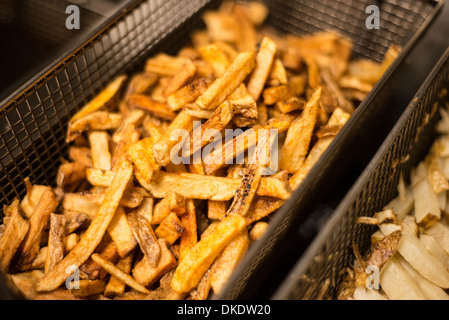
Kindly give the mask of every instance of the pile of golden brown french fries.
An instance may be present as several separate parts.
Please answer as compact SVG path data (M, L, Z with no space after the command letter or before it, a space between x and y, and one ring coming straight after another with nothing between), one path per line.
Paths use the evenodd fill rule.
M352 58L353 44L334 32L323 32L302 37L277 34L263 24L269 10L259 3L236 4L226 1L218 10L206 12L203 16L206 28L193 33L190 45L181 49L176 56L160 53L148 59L142 72L131 75L120 75L71 118L68 128L69 157L60 166L55 187L33 184L27 179L27 196L4 207L3 224L0 228L0 268L27 299L205 299L221 291L250 245L265 233L271 214L283 205L333 140L356 108L395 59L399 50L393 47L387 52L384 63ZM215 140L204 135L209 129L220 133L230 129L241 129L242 134L213 149L197 163L173 163L171 150L181 142L187 145L188 159L209 147ZM278 141L279 160L270 176L261 174L267 166L258 155L273 147L273 140L258 133L260 129L275 130ZM233 160L252 149L256 150L254 157L244 156L241 164ZM172 139L177 129L191 134L186 137ZM196 144L193 137L198 135L203 138Z
M357 258L353 268L349 269L340 291L339 299L374 300L448 300L449 276L449 203L448 195L449 187L449 104L440 108L442 119L437 126L438 137L432 146L427 156L412 171L410 175L410 184L406 184L401 176L398 188L398 196L385 206L383 211L377 213L372 217L360 217L358 223L376 225L380 228L371 236L371 249L367 256L366 260L355 250ZM373 271L373 266L378 270L378 288L369 285L375 279L367 279L370 273L366 273L366 267Z

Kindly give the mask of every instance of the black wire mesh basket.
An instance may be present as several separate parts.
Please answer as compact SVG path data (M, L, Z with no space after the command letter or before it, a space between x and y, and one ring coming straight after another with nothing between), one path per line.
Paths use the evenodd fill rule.
M205 8L215 8L222 2L211 0L140 0L132 3L109 19L77 45L76 50L66 52L38 74L30 75L30 81L0 104L0 206L11 203L16 197L22 198L27 193L24 181L28 176L32 183L55 185L57 171L62 159L68 156L68 147L65 142L66 130L69 118L120 73L129 73L142 69L145 59L158 52L174 53L187 43L189 34L197 28L202 27L201 14ZM271 11L266 23L284 34L292 33L298 35L310 34L322 30L336 30L353 41L355 56L367 58L380 62L390 46L396 44L402 47L402 53L359 107L320 160L291 198L275 215L265 236L252 245L222 294L214 299L246 299L256 297L262 288L271 284L274 288L284 276L278 267L289 244L289 236L307 216L313 206L320 202L323 193L338 181L338 175L330 175L330 171L343 172L343 167L348 164L346 156L353 145L363 146L361 130L369 130L376 120L389 114L382 103L392 92L395 71L404 66L405 58L436 16L442 4L438 1L422 0L401 0L375 1L381 11L381 29L368 30L365 26L367 16L366 9L373 1L313 0L293 1L269 0L264 2Z
M433 142L437 136L436 125L441 118L437 107L448 101L447 93L449 88L449 48L431 73L363 173L334 212L332 217L274 295L273 299L310 299L335 298L344 273L345 269L353 264L355 258L352 247L355 242L360 248L362 254L366 253L370 246L373 227L355 224L359 216L371 216L383 209L388 202L398 195L397 187L401 174L406 182L411 183L408 179L411 171L428 153Z

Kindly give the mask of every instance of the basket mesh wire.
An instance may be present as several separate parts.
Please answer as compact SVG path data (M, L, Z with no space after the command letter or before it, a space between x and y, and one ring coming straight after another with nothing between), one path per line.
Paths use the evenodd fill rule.
M159 51L174 52L189 41L188 34L195 28L201 25L199 12L207 5L216 6L222 1L200 0L139 0L133 8L118 17L70 56L62 58L60 63L44 76L28 86L22 93L11 100L2 102L0 106L0 206L11 203L16 197L22 198L26 192L24 179L28 177L32 183L54 185L57 171L62 159L67 158L68 150L65 139L67 125L70 117L103 88L116 74L139 70L148 56ZM399 0L375 1L381 11L381 27L378 31L365 29L366 7L373 4L373 0L306 0L298 1L270 0L265 2L271 11L267 23L282 33L306 34L333 29L350 38L355 44L354 49L356 56L381 61L388 47L393 44L404 46L429 19L435 11L436 2L427 0ZM278 238L287 228L295 211L291 210L289 215L258 254L253 254L254 262L251 268L247 268L238 284L225 297L231 299L238 298L258 262L268 257Z
M275 295L275 299L316 299L325 297L335 298L346 268L353 264L355 257L353 251L353 243L358 245L362 254L369 250L371 242L371 235L377 228L356 224L357 218L361 216L370 216L379 211L391 200L398 195L397 187L401 174L408 183L411 170L424 158L437 135L435 126L440 117L437 107L447 102L449 85L449 49L434 70L413 101L404 113L372 161L359 179L338 207L331 219L308 250L301 259Z

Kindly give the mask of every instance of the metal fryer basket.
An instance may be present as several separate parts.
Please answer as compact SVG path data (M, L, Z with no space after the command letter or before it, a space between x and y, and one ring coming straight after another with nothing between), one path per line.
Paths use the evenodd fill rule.
M403 114L370 163L335 211L331 219L326 225L319 235L285 280L273 297L275 299L317 299L327 296L334 299L346 267L352 266L355 257L352 250L352 243L359 245L362 255L370 248L372 232L377 228L364 225L356 225L357 218L361 216L370 216L379 211L392 199L397 196L397 186L401 173L407 182L412 168L416 166L427 154L436 136L435 127L440 115L436 107L448 99L447 93L449 88L449 49L448 49ZM445 88L446 96L440 95Z
M187 35L200 24L199 13L206 5L215 6L221 1L199 0L140 0L114 17L78 46L74 52L69 52L40 73L30 78L29 83L18 90L16 94L0 104L0 206L8 204L16 197L22 198L25 193L24 179L29 176L32 183L54 185L57 171L62 158L66 158L68 149L65 143L65 132L70 117L106 85L117 74L141 69L145 59L155 52L161 51L174 52L187 42ZM345 163L340 158L346 148L352 144L359 126L373 115L373 106L378 105L392 83L394 70L400 67L409 51L439 11L441 2L425 0L399 0L377 1L382 13L382 28L378 30L365 30L366 8L372 1L315 0L293 1L270 0L265 2L271 11L267 23L282 32L300 34L311 33L321 30L335 29L355 42L355 55L380 61L388 48L393 43L401 45L404 51L366 100L362 104L303 184L276 215L265 237L253 245L225 291L219 298L228 299L248 298L254 296L277 263L267 263L275 248L283 245L290 227L306 217L307 208L317 200L316 191L322 187L330 166L336 169ZM375 113L383 111L379 108Z

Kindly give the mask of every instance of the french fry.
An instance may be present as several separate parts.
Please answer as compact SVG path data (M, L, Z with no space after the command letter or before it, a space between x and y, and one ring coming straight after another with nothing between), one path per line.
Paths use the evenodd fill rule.
M188 59L180 69L173 77L165 89L163 93L166 97L174 93L184 86L185 85L192 80L196 73L196 67L194 63L189 59Z
M10 216L9 221L0 240L0 270L7 273L10 266L11 261L19 248L20 245L25 238L30 228L30 222L24 217L20 211L17 203L12 213Z
M88 133L88 136L91 148L92 165L91 167L98 169L111 170L111 155L109 149L109 136L107 132L101 131L92 131Z
M144 93L158 81L158 77L155 73L145 72L140 73L136 74L131 77L129 82L124 93L124 100L126 100L133 94L140 94Z
M49 190L45 190L42 195L30 219L30 227L28 232L19 249L19 259L17 263L17 266L20 270L25 271L29 269L35 257L39 250L41 238L44 229L47 225L50 218L50 214L54 212L58 205L55 194Z
M443 249L445 252L449 254L449 228L444 225L440 222L435 222L432 226L424 230L424 234L427 235L432 236Z
M127 274L115 266L110 262L104 259L99 255L95 253L92 256L92 260L98 264L109 273L120 280L125 283L132 288L140 292L148 294L150 292L149 291L128 274Z
M428 179L426 168L423 162L418 165L411 177L412 185L412 189L414 200L415 216L419 225L425 228L430 226L441 218L441 211L440 211L438 198L433 189Z
M58 263L63 259L64 255L64 247L65 225L66 221L64 215L59 214L51 213L50 218L50 227L48 243L47 248L47 254L46 261L44 269L46 273L54 267Z
M246 52L238 55L222 76L213 82L211 86L207 89L205 93L198 98L195 102L200 108L208 110L214 110L242 83L255 66L255 54L252 52Z
M404 228L402 238L397 248L397 250L404 258L413 267L426 279L440 287L446 289L449 285L449 273L438 259L433 256L426 250L424 246L415 235L412 234L408 229Z
M384 267L380 275L380 284L382 288L385 292L389 299L394 300L425 300L425 296L419 288L416 283L408 273L404 270L395 257L392 257Z
M62 208L70 212L76 212L84 214L88 216L92 220L94 219L98 211L100 206L89 198L87 195L85 195L74 193L66 193L62 201Z
M173 255L168 248L166 243L164 239L158 239L158 244L161 252L160 257L156 264L154 265L150 262L147 256L144 256L135 266L132 271L134 278L141 284L146 287L150 287L165 274L176 266L176 260Z
M169 213L161 222L155 231L156 237L164 239L171 246L181 235L184 231L186 229L178 217L174 212Z
M204 157L204 167L206 174L210 175L228 164L233 162L236 157L256 145L258 138L260 132L276 130L278 134L282 133L288 130L293 120L292 117L286 115L281 117L272 119L264 126L253 127L253 130L247 130L243 133L232 140L225 143L219 148L212 151Z
M23 212L28 219L31 218L35 208L39 201L44 191L50 189L50 187L42 185L31 184L29 178L25 178L24 182L25 182L27 192L26 194L20 203L20 207Z
M83 147L79 147L71 146L69 150L69 159L74 162L77 162L86 167L91 167L93 166L91 152L89 148Z
M90 257L87 261L81 265L79 269L80 273L80 278L88 280L92 280L103 279L107 274L102 268L101 266L94 261ZM117 247L110 237L104 237L99 245L95 250L105 259L114 263L120 259L120 255L118 254Z
M187 293L183 293L179 294L174 291L171 286L171 282L174 274L174 270L170 270L160 279L159 283L160 283L159 287L154 290L148 295L145 298L145 300L181 300L186 297Z
M128 161L128 150L131 145L135 143L139 140L141 134L141 130L134 125L130 124L122 131L122 140L119 141L113 153L113 156L111 162L111 170L116 171L121 166L123 162Z
M246 226L246 219L237 214L230 215L219 222L213 232L208 236L201 239L186 255L179 263L174 275L172 282L172 288L177 292L181 293L190 291L197 286L202 277L209 268L215 259L220 253L237 235L241 233Z
M153 177L159 173L160 167L156 162L153 155L153 150L154 140L151 138L146 138L130 146L128 150L128 154L130 159L133 163L141 175L144 180L148 183L150 183Z
M253 97L255 101L259 100L261 94L268 78L270 74L274 61L277 50L277 46L275 42L268 37L264 37L261 43L261 45L256 58L256 65L247 85L248 91Z
M148 220L148 221L152 221L154 206L154 198L150 197L145 197L139 207L137 208L136 213L142 216Z
M210 83L210 80L203 78L199 78L192 82L192 83L185 86L181 88L177 91L171 94L167 98L167 103L172 111L176 111L181 109L188 104L192 103L200 96L206 91Z
M289 181L290 189L295 190L301 183L322 155L333 141L335 137L333 136L326 136L318 140L312 148L304 162L302 166L297 172L293 174ZM342 126L346 123L350 116L350 115L338 107L334 112L329 120L328 125L337 125Z
M255 223L251 230L249 234L251 240L255 241L261 238L266 232L269 226L267 222L260 221L260 222Z
M111 275L104 292L105 297L112 298L123 295L126 287L126 283L121 280L117 277ZM126 274L130 273L134 256L133 251L125 257L119 260L116 267Z
M86 167L80 163L74 162L68 162L70 163L65 163L60 166L57 175L56 181L58 188L67 192L74 192L81 183L85 181L86 175L85 170L86 172Z
M106 130L115 129L119 127L123 119L123 115L116 113L112 113L104 111L95 111L79 119L70 122L68 130L67 135L66 141L69 143L73 141L78 137L84 132L90 130Z
M239 262L246 252L248 248L250 243L250 239L247 230L245 230L228 244L217 258L211 268L211 286L215 294L219 294L227 283L233 271L236 267Z
M182 215L185 211L185 198L181 195L174 191L169 193L159 202L155 205L153 214L151 222L153 224L159 224L172 212L178 215Z
M152 267L156 266L161 254L161 249L159 245L155 234L151 226L149 221L144 218L136 213L132 212L128 214L128 219L131 229L138 244L144 254L148 262Z
M182 260L190 249L195 246L198 240L197 233L196 207L193 199L186 199L186 212L180 216L181 221L185 228L184 232L180 235L180 255L179 260Z
M107 229L107 231L116 245L119 255L123 258L126 256L136 247L137 243L134 237L128 222L127 216L125 211L123 207L118 207Z
M79 297L84 298L102 293L103 291L104 293L105 286L105 282L102 280L79 280L76 284L80 287L76 287L69 290L75 297Z
M72 122L82 118L98 110L103 109L109 109L115 103L115 99L120 95L121 90L122 90L127 79L127 75L120 75L115 78L106 88L97 95L79 111L71 118Z
M211 268L207 270L205 274L204 274L197 287L190 292L187 297L186 300L206 300L209 295L209 294L211 287Z
M176 130L180 129L185 130L190 133L193 129L193 121L195 121L195 118L188 115L184 112L181 111L176 117L170 125L168 129L164 132L161 138L154 144L153 149L153 154L155 159L158 164L162 166L166 166L170 162L171 158L171 150L176 144L180 142L172 138L172 135L176 135ZM189 137L183 137L184 140Z
M178 174L163 172L161 171L157 179L152 181L146 188L155 198L161 199L166 197L173 191L181 195L185 198L205 200L224 201L231 200L235 195L235 193L241 182L241 179L233 178L209 176L187 173L178 173ZM274 191L274 186L279 186L279 180L269 177L262 177L263 188L260 192L264 194L269 193L273 196L279 195L279 191ZM272 194L269 190L273 190Z
M65 234L70 234L75 231L90 219L89 215L80 212L67 210L63 210L65 211L63 213L66 221L65 226Z
M144 110L138 109L131 109L128 114L124 118L119 128L117 128L114 132L112 136L112 141L116 143L120 143L123 139L126 139L126 135L127 131L126 130L128 126L132 125L136 127L140 126L144 122L147 115L148 115Z
M93 186L102 187L109 187L115 175L116 174L112 171L102 170L97 169L87 168L86 171L86 178Z
M187 59L183 58L175 57L162 53L148 59L145 65L145 71L149 73L155 73L161 76L167 76L172 77L176 75L185 63L186 63Z
M431 236L424 234L419 235L419 239L423 244L430 254L439 260L448 271L449 269L449 256L446 252L441 246L435 239L433 236Z
M317 117L318 106L321 96L321 87L315 91L315 92L307 104L302 115L293 122L288 131L287 136L282 151L282 156L280 164L281 168L288 171L293 174L297 172L301 167L306 159Z
M50 291L55 289L64 282L69 275L66 272L67 267L74 265L79 267L88 259L100 242L119 205L120 200L126 187L132 176L133 171L131 166L128 162L124 162L116 174L113 181L108 189L104 200L99 209L97 214L85 233L76 246L66 257L44 276L37 285L37 291Z
M168 108L168 106L164 103L153 100L149 97L145 95L139 94L133 94L128 99L128 103L131 108L136 108L141 109L147 112L153 116L166 120L172 121L176 116L174 112Z
M444 174L441 167L437 157L432 154L426 156L424 161L426 168L429 181L434 191L437 195L445 191L449 190L449 183Z

